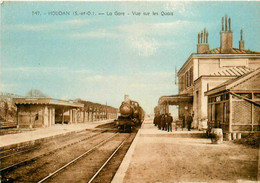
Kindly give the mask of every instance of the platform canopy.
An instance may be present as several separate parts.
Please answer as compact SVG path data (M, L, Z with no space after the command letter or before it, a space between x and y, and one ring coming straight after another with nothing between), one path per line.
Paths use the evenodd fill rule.
M14 102L16 105L27 104L31 104L52 105L59 106L70 107L74 107L79 108L84 107L84 104L77 103L69 101L56 99L48 98L16 98L15 97Z
M168 96L163 96L159 98L158 104L161 105L167 104L170 105L179 105L181 103L192 103L193 101L193 96L183 95L170 95Z

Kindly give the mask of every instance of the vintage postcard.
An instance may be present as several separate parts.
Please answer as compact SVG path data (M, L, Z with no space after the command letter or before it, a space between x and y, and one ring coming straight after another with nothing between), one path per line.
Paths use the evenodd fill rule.
M260 1L254 1L84 1L1 1L0 64L0 182L112 182L116 183L143 182L255 182L260 180L259 168L260 120Z

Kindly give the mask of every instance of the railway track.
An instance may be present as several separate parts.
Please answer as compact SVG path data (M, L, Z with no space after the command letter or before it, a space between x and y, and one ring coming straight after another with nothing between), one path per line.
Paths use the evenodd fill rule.
M112 138L116 136L119 133L117 133L111 136L107 139L101 142L87 151L77 157L76 158L69 162L65 165L55 171L51 173L50 174L39 181L37 182L40 183L44 182L46 181L53 177L55 175L67 168L67 167L71 165L77 161L81 158L82 158L92 152L97 148L107 142Z
M95 132L99 133L103 133L109 131L115 131L115 130L110 128L110 129L107 127L111 127L111 124L107 124L105 128L104 127L95 129L93 130L85 130L81 132L77 133L73 135L63 136L53 139L49 140L47 143L45 142L37 144L33 144L20 147L13 148L4 150L0 150L0 160L5 159L12 156L21 154L32 151L33 150L46 147L57 143L57 141L64 142L71 138L78 138L78 137L86 135L86 133L91 133L91 132L95 133Z
M0 160L2 161L7 158L10 158L17 155L27 153L25 152L30 152L37 149L44 148L48 147L52 145L56 145L58 143L63 143L67 141L72 138L74 139L77 138L82 139L80 138L84 137L83 141L84 140L86 135L88 136L88 133L103 133L107 131L106 129L102 130L84 131L83 131L73 135L74 136L69 135L67 136L63 136L56 139L49 140L49 142L40 144L28 145L21 148L16 148L5 150L0 151ZM69 144L73 145L73 143L71 143Z
M122 134L118 133L114 135L107 139L96 145L89 150L83 153L62 167L51 173L47 176L40 180L38 183L47 182L87 182L91 183L96 181L96 179L99 175L104 169L107 165L115 156L125 143L132 135L130 134ZM102 182L111 182L108 180L104 180L103 178ZM115 169L113 173L109 172L110 175L115 173L117 169ZM119 160L121 162L123 158Z
M6 159L6 158L21 154L28 152L33 150L41 148L38 146L37 146L23 150L21 150L17 152L13 152L11 150L7 151L8 152L12 152L12 153L7 154L9 155L3 155L5 156L1 155L0 156L0 160Z
M84 138L82 138L76 141L74 141L65 145L61 146L57 148L52 149L48 151L29 158L23 159L22 161L18 161L14 163L10 164L4 162L6 161L3 161L8 158L9 160L10 158L11 162L14 162L14 158L13 157L19 154L21 154L25 153L29 151L35 150L41 148L38 146L34 147L17 152L1 157L1 167L0 171L1 175L5 174L5 172L10 171L18 167L20 167L24 165L34 161L45 156L52 154L58 151L77 144L78 143L88 140L100 135L105 132L107 131L105 130L102 131L91 135ZM47 145L43 146L46 147L46 146ZM7 166L5 165L7 164Z
M91 178L88 182L88 183L92 183L99 174L104 168L108 163L115 155L118 151L124 144L126 141L130 136L124 140L123 141L113 152L109 157L104 163L98 170Z
M25 160L14 163L9 166L2 166L0 171L2 182L66 182L75 181L94 182L106 168L107 164L111 164L111 159L117 159L117 166L119 166L124 156L120 154L121 160L114 157L119 155L118 151L122 151L122 146L126 154L127 148L123 146L127 143L130 147L131 142L125 143L129 137L135 135L131 134L126 134L116 133L107 129L100 129L95 132L97 133L88 137L79 139L80 140L72 142L36 156L25 159ZM24 152L14 152L13 156L18 156L23 153L30 152L30 149L24 149ZM12 154L2 158L3 160L11 158ZM82 163L88 166L82 169ZM113 174L116 172L117 168L113 169ZM82 177L87 171L87 175ZM81 176L76 175L80 172ZM32 147L37 150L37 147ZM76 176L78 179L74 180ZM75 172L72 175L71 172Z

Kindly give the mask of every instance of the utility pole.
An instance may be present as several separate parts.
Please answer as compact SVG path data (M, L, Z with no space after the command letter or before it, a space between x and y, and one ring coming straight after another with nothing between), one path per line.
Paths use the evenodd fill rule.
M107 100L106 103L106 119L108 119L107 110Z
M177 85L177 66L175 64L175 85Z

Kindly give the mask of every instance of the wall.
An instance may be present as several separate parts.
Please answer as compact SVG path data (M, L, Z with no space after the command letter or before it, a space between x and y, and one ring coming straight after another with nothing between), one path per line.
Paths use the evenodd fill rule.
M253 68L255 69L260 67L260 58L257 59L257 58L253 59L248 59L248 67Z
M218 71L220 67L219 66L219 59L208 58L206 59L198 59L198 76L200 77L202 75L208 75L213 74L213 73Z
M55 116L55 112L54 108L50 106L40 105L19 105L17 106L18 114L18 127L21 128L30 128L43 127L47 127L53 125L55 120L54 117Z
M188 64L183 68L182 69L178 76L179 82L179 94L192 94L193 92L193 88L192 84L191 87L185 88L185 74L192 66L193 68L193 81L204 75L208 75L212 74L221 70L225 70L231 67L240 66L244 66L255 69L259 67L260 67L260 58L247 58L242 54L238 54L228 55L224 57L221 55L219 55L223 57L217 58L213 58L217 55L215 54L210 54L206 56L209 58L196 58L192 57Z
M194 121L194 128L196 128L199 126L199 122L208 118L208 98L205 94L205 92L209 90L234 77L201 77L196 81L194 85L193 100Z
M245 101L234 96L232 98L232 123L232 131L260 131L260 107ZM253 93L252 95L252 100L260 104L260 98L256 97ZM258 92L260 97L260 92L259 90L259 92Z
M240 99L231 95L226 93L222 93L215 95L213 95L209 96L208 108L208 112L209 122L219 121L222 129L224 133L235 132L245 132L260 131L260 107L250 103L242 99ZM254 93L252 96L252 100L260 104L260 91L259 90L259 95L257 94L259 97L254 97ZM215 100L220 96L224 96L225 94L225 97L222 97L220 101ZM224 110L224 103L226 106L226 110ZM226 98L227 94L229 98ZM213 101L211 100L216 99Z
M186 120L188 116L191 116L193 109L193 105L190 103L180 103L179 108L179 112L178 116L179 114L179 119L181 119L185 121L185 126L187 129L187 124Z
M179 94L191 94L192 96L193 88L194 74L193 59L192 59L188 65L179 73L178 81L179 85ZM186 84L186 79L187 81L186 76L187 78L186 73L188 74L188 78L192 80L187 88ZM190 70L192 70L192 77L190 74Z

